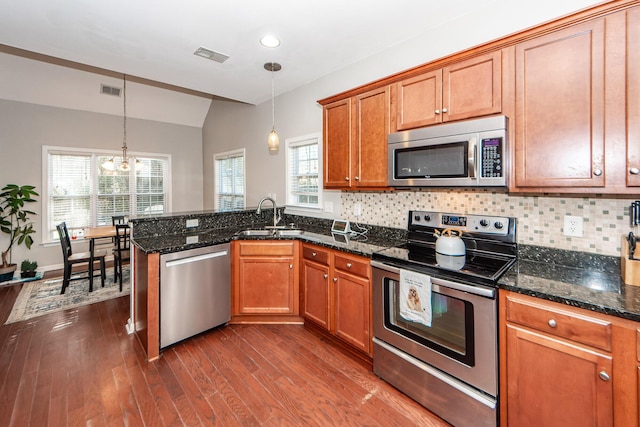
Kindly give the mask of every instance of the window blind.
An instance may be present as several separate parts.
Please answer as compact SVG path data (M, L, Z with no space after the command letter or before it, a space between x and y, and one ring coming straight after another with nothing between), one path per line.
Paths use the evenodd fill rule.
M168 190L165 186L169 172L169 157L147 158L136 157L144 164L141 170L120 171L119 167L121 160L116 154L115 161L115 170L110 171L100 167L104 162L112 158L111 154L95 153L86 150L56 147L43 147L47 156L44 188L47 195L46 204L46 214L43 220L43 227L46 231L44 242L58 240L56 226L64 221L72 234L81 232L83 228L112 224L111 216L118 215L161 213L167 211L168 201Z
M287 146L287 204L293 206L318 208L320 203L320 193L321 189L320 185L319 164L319 148L318 137L314 137L308 138L304 138L293 141L288 141Z
M244 149L230 152L214 155L215 192L215 209L224 211L236 209L241 209L245 207L245 154Z

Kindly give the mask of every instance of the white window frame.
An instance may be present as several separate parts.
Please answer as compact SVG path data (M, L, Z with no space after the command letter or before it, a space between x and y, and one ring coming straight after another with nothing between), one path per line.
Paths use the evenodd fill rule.
M323 203L323 156L322 137L321 133L314 133L298 137L290 138L285 139L286 153L286 206L297 210L314 212L318 211L322 211ZM318 189L317 194L318 200L317 205L301 204L297 203L291 184L291 153L293 149L301 146L313 144L314 143L318 145Z
M41 228L42 243L45 244L57 243L58 239L50 237L49 223L50 219L49 202L49 154L72 155L82 155L91 157L92 166L91 173L91 188L89 196L91 200L90 222L90 226L97 226L97 214L98 187L97 172L100 165L97 165L97 156L114 156L118 157L122 155L122 151L116 151L100 149L91 149L70 147L50 146L44 145L42 149L42 192L40 198L42 202ZM164 171L165 193L165 212L171 212L172 197L171 192L171 155L167 154L133 152L129 152L131 157L137 157L147 159L156 159L166 162L166 170ZM135 170L132 170L132 176L134 181L130 188L129 196L130 200L130 206L135 209L135 199L137 194L135 190ZM134 211L131 215L135 215Z
M244 148L238 149L214 154L213 159L213 171L214 193L214 206L215 210L220 210L218 192L218 161L236 157L242 157L244 166L243 169L243 181L242 192L243 208L246 208L246 187L247 175L246 177L247 164L246 149Z

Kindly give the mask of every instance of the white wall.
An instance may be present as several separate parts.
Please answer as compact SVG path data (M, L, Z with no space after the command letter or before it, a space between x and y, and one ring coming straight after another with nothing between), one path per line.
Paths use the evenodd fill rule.
M0 99L0 187L8 184L35 185L42 198L42 145L87 148L112 149L117 152L122 144L122 117L111 115L59 108L5 100ZM202 133L199 127L170 124L147 120L127 119L127 141L131 152L161 153L172 155L172 211L202 210ZM41 227L42 204L39 202L32 207L39 215L33 220L37 233L34 238L36 243L29 252L24 246L14 247L12 261L18 263L25 258L36 259L40 266L62 265L60 246L46 247L41 245L42 238ZM0 246L4 249L8 241L3 233L0 237ZM87 250L80 245L76 250Z

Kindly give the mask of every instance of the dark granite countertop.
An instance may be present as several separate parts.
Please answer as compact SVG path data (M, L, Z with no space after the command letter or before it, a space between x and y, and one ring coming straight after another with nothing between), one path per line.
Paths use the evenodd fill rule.
M373 252L401 243L393 236L359 236L351 238L346 242L338 236L334 237L327 228L306 226L296 227L304 230L304 234L292 236L238 236L238 232L248 229L261 229L261 225L251 226L244 225L224 228L220 228L189 233L161 235L141 238L132 237L132 242L145 253L157 253L164 254L224 243L234 240L298 240L370 258Z
M588 259L580 259L580 253L571 253L575 259L568 260L561 255L572 252L551 250L543 248L539 251L548 255L554 252L561 256L536 256L532 259L526 255L519 254L519 260L499 281L500 288L592 311L624 318L629 320L640 321L640 287L627 285L621 280L619 263L616 270L616 257L601 257L585 254Z

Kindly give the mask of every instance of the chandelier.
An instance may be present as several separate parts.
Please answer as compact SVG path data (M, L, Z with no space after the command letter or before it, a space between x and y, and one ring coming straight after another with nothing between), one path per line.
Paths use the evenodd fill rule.
M135 169L140 171L144 167L143 163L138 160L128 156L127 151L128 150L127 143L127 127L126 82L126 75L123 75L123 134L122 157L118 169L122 171L130 171L131 167L130 161L134 161ZM102 164L102 168L113 172L116 169L115 156Z

